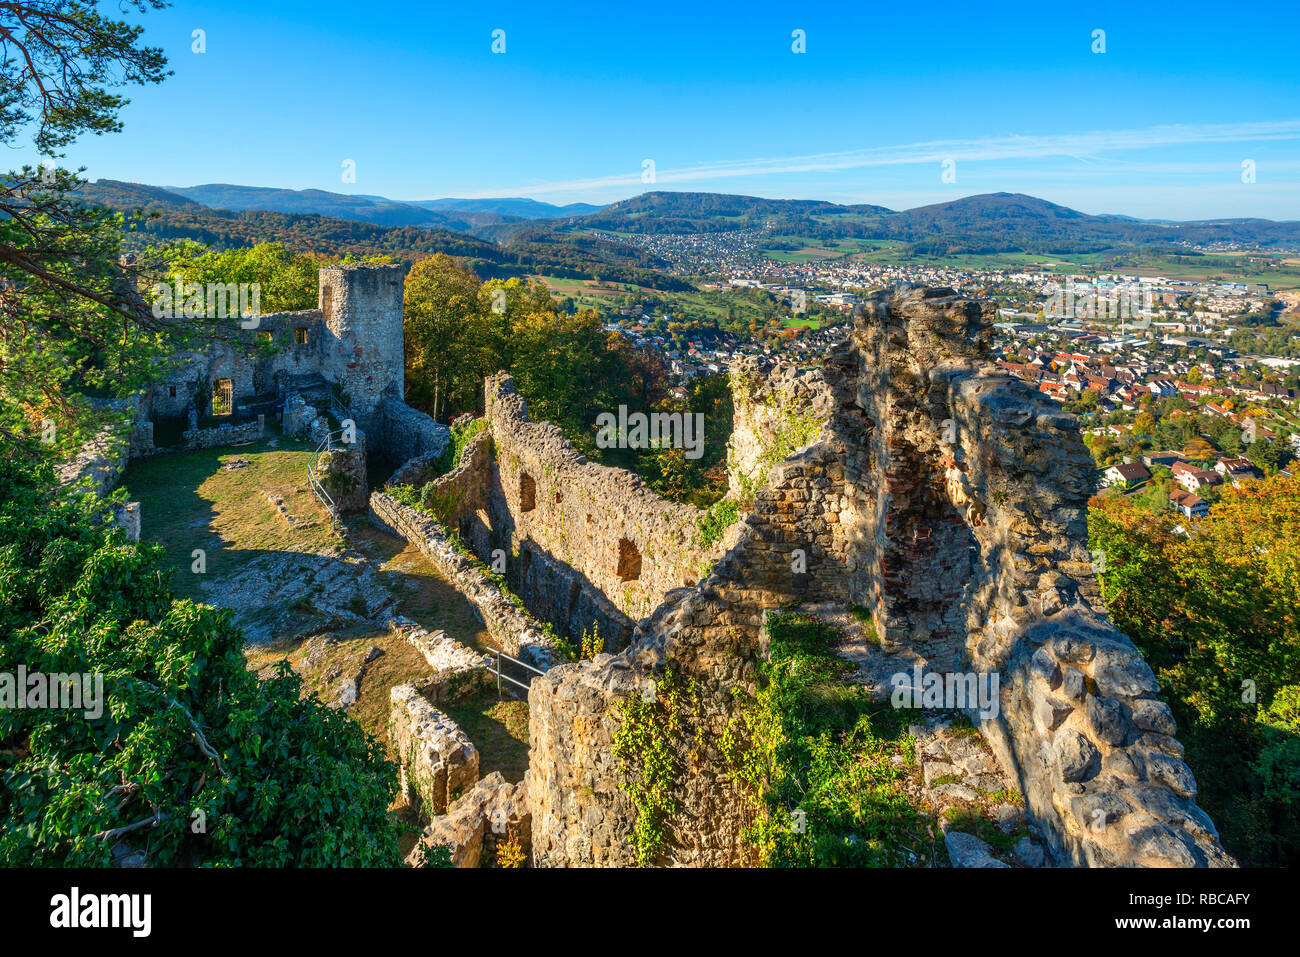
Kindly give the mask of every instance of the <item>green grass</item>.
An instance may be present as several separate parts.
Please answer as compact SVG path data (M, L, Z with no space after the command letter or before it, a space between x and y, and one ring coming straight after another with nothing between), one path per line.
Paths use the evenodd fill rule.
M290 551L317 553L342 545L333 532L326 514L307 489L306 468L315 447L292 439L277 438L241 447L164 454L132 462L123 479L130 498L141 503L142 539L163 543L167 565L176 570L174 585L186 597L201 599L197 576L191 573L193 549L205 549L208 574L220 574L222 551ZM290 515L301 521L299 527L290 527L267 498L266 491L273 490L283 498ZM231 470L222 467L242 459L249 465Z
M741 777L755 787L759 803L758 819L746 836L767 866L929 866L939 859L931 823L914 807L902 785L915 770L914 740L905 733L906 718L886 703L871 700L862 688L845 681L854 666L838 658L830 648L837 634L821 620L795 612L775 616L769 621L770 659L760 667L761 691L747 706L745 720L752 744L737 755Z
M1003 853L1008 853L1024 837L1028 836L1028 828L1023 824L1009 833L1005 833L990 819L969 809L952 807L948 809L944 815L953 830L971 834Z
M442 710L465 731L480 753L480 777L499 770L510 783L522 781L528 769L529 730L528 702L509 698L498 700L495 689L446 707Z

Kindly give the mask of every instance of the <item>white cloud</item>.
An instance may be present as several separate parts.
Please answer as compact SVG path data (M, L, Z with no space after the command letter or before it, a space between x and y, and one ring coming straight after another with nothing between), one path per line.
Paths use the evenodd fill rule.
M639 160L630 172L568 181L517 185L462 194L470 198L509 195L543 196L556 194L621 195L677 184L891 166L938 164L949 158L961 162L1018 161L1057 157L1094 160L1111 159L1107 154L1180 146L1241 143L1300 139L1300 119L1222 124L1176 124L1126 130L1106 130L935 141L834 152L713 162L678 168L658 168L655 183L643 184ZM1174 172L1173 168L1141 163L1141 168L1156 172ZM1176 164L1216 169L1211 164Z

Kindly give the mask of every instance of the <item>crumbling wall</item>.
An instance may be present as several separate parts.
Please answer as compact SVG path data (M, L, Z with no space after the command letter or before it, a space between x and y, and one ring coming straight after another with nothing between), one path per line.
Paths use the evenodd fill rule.
M537 620L502 591L479 565L458 550L448 538L444 529L431 516L404 505L385 492L373 492L370 498L370 520L379 527L414 544L434 565L442 575L473 603L490 635L494 646L539 668L548 668L557 656L554 640Z
M683 730L667 742L678 774L676 812L664 824L665 838L655 863L674 866L728 866L752 862L741 833L750 822L751 804L723 747L738 707L732 690L753 691L766 611L792 601L844 601L844 533L838 517L845 512L844 473L830 436L823 439L773 472L772 484L756 493L753 511L740 524L735 544L697 587L676 589L650 619L639 624L632 646L621 654L555 668L531 684L529 796L532 803L534 862L540 866L628 866L638 861L631 837L637 814L632 797L638 772L614 757L614 740L624 720L622 702L634 696L663 703L669 686L685 697Z
M733 401L733 432L727 443L728 497L744 500L765 483L771 468L811 441L829 419L832 411L832 394L821 369L799 369L749 357L734 361L729 370Z
M494 771L482 779L467 793L452 803L445 814L434 817L423 831L419 840L407 858L407 864L419 866L427 849L439 846L448 847L454 866L460 868L475 868L497 864L497 850L503 842L512 841L517 842L526 862L530 854L531 815L528 806L527 793L522 784L507 783L499 771Z
M260 419L237 425L226 423L211 428L187 430L182 435L183 449L190 450L219 448L252 443L258 441L263 437L265 426Z
M127 465L129 450L129 441L125 439L120 425L108 425L92 437L70 460L56 467L56 475L60 484L69 487L78 487L93 491L98 497L102 497L115 487Z
M379 403L377 427L382 449L397 462L405 463L417 457L437 458L443 454L450 442L450 430L425 413L415 410L400 400L389 397Z
M423 820L444 813L453 801L471 788L478 780L479 754L464 730L420 695L411 683L395 685L390 691L389 741L400 762L400 786L409 804Z
M341 401L355 418L356 424L371 434L373 451L384 451L401 461L423 453L441 453L448 441L448 428L404 404L403 265L349 264L321 267L318 286L318 308L260 315L214 327L205 348L182 355L165 377L146 391L139 443L142 453L154 445L148 426L166 421L195 428L195 423L212 415L212 395L218 381L229 379L235 419L256 413L269 414L283 401L285 432L295 436L312 417L291 398L296 395L318 403Z
M389 480L389 486L408 485L420 492L431 508L436 508L445 527L456 531L476 554L485 555L490 551L490 524L487 512L492 478L493 447L491 433L484 430L474 437L463 449L459 463L450 472L439 474L441 454L417 456L406 463Z
M489 686L489 670L494 664L490 657L465 646L440 630L431 632L409 619L400 618L389 621L389 627L397 631L418 651L433 670L432 675L412 682L418 692L433 705L453 703Z
M602 607L601 596L623 619L606 621L605 628L626 631L630 623L649 615L672 589L695 585L721 553L720 547L699 548L694 542L702 510L660 498L634 473L588 463L551 423L532 423L509 375L497 374L486 382L486 415L496 451L489 511L493 547L505 550L515 565L506 572L532 607L544 607L552 621L576 623L575 634L582 630L578 604L585 600L592 613Z
M687 729L672 744L677 799L656 864L731 865L750 859L740 838L750 807L719 744L735 716L733 690L752 690L765 612L796 599L856 604L871 610L882 646L918 655L930 672L997 672L1001 693L998 712L981 725L1010 778L1019 782L1030 816L1058 864L1228 866L1208 817L1193 802L1196 788L1150 670L1129 640L1104 618L1086 549L1086 506L1094 471L1073 419L981 360L994 306L959 298L950 289L906 290L873 298L824 367L833 402L829 424L814 444L772 471L726 556L696 587L672 591L622 654L553 669L531 686L529 783L536 864L632 864L636 775L612 754L627 698L660 699L666 678L689 690Z

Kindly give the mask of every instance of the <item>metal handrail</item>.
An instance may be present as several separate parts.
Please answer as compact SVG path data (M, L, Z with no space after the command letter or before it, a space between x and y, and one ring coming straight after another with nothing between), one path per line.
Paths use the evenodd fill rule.
M526 691L530 690L530 683L526 684L514 678L503 674L501 670L501 659L504 658L539 675L546 675L545 671L504 653L502 650L487 646L487 650L496 656L494 672L497 676L498 692L499 698L502 690L501 683L503 679L521 688Z
M330 516L332 528L337 534L342 534L342 525L337 506L320 481L316 471L320 458L324 453L333 449L333 440L336 435L341 436L344 430L327 433L324 439L318 446L307 466L309 485L315 496Z
M343 404L340 400L331 394L330 399L330 410L342 427L344 422L350 420L355 421L350 409L347 405Z

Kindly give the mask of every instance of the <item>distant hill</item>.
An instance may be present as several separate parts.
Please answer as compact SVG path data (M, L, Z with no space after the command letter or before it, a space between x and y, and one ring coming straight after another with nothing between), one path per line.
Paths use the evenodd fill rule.
M596 212L606 207L584 203L574 203L562 206L526 198L501 198L467 199L446 198L433 200L405 201L410 205L437 211L453 211L463 213L488 213L523 219L555 218L581 216Z
M937 246L948 251L979 252L1087 252L1127 246L1166 246L1173 243L1237 242L1262 246L1294 246L1300 243L1300 222L1278 222L1263 220L1225 220L1217 222L1150 222L1119 215L1091 215L1024 194L998 193L978 195L895 213L879 222L880 237L904 240L932 252Z
M164 209L201 208L201 204L178 194L159 187L120 181L101 179L92 184L88 183L78 193L91 204L108 206L117 209Z
M1062 253L1099 251L1141 244L1163 246L1177 242L1205 243L1217 241L1287 247L1300 246L1300 223L1250 219L1173 223L1143 221L1120 215L1090 215L1031 196L1009 193L981 194L899 212L873 205L841 205L822 201L774 200L739 195L681 192L651 192L617 203L580 219L532 221L531 228L542 226L560 231L591 230L655 234L720 231L767 226L774 232L825 239L856 238L902 241L919 254L1002 252ZM525 224L513 223L484 227L479 234L496 239L511 236L523 229Z
M983 194L901 211L873 205L842 205L818 200L777 200L730 194L654 191L603 207L574 204L564 207L525 199L441 200L400 203L379 196L347 195L318 190L284 190L215 184L178 190L102 179L81 190L87 201L125 210L143 209L155 217L137 228L138 242L185 236L219 247L275 240L295 248L337 255L389 253L408 260L439 251L466 258L485 275L521 274L530 270L558 276L600 278L667 289L683 281L656 271L666 265L651 254L592 235L599 231L652 234L703 233L767 227L772 234L815 239L863 238L898 242L901 255L931 256L1018 252L1058 255L1169 248L1175 243L1233 242L1265 248L1300 248L1300 223L1241 218L1183 223L1144 221L1121 215L1090 215L1031 196L1009 193Z
M468 211L461 214L450 214L378 197L337 193L316 189L298 190L218 184L208 184L190 187L165 187L171 192L211 208L237 211L258 210L319 215L389 226L420 226L466 232L478 226L506 222L512 218L498 213Z
M749 196L708 193L655 191L612 204L569 225L575 228L650 233L714 232L771 226L776 230L803 229L842 219L858 222L891 213L886 207L865 205L849 206L814 200L775 200ZM487 230L487 234L496 236L510 233L516 227L502 226Z
M261 242L280 242L294 251L316 253L333 257L387 255L407 263L437 252L462 258L484 278L538 273L569 278L598 278L667 290L692 288L689 282L659 271L666 263L638 250L585 235L560 235L541 227L528 230L522 237L499 244L464 233L415 225L383 225L360 220L261 209L235 210L209 207L184 196L156 187L106 180L84 185L79 194L86 203L128 212L141 212L124 237L128 249L178 239L190 239L218 249L246 247Z

